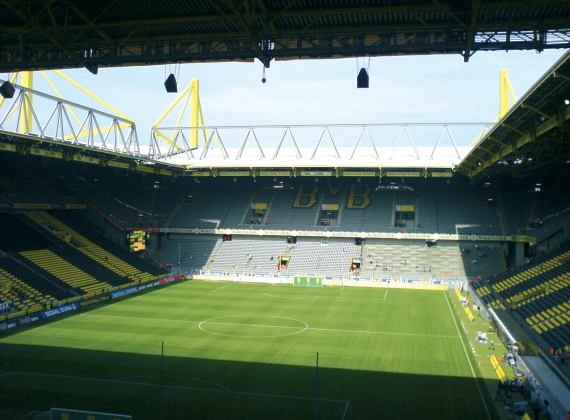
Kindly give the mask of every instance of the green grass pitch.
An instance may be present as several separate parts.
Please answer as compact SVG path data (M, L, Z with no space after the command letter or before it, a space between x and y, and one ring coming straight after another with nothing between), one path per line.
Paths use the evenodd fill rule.
M330 419L336 420L375 419L499 419L498 414L466 344L466 338L452 304L453 294L449 292L374 288L309 288L286 285L250 284L188 281L122 300L0 338L1 362L0 383L5 417L21 418L23 413L55 407L130 414L136 419L217 419Z

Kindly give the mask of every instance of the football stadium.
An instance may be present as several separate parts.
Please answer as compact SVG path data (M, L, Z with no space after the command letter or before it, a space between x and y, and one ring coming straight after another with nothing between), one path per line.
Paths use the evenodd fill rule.
M565 53L516 101L506 72L501 74L499 115L495 121L479 124L386 123L309 125L205 125L197 78L184 88L171 73L163 85L177 98L152 127L149 145L142 144L136 123L92 94L101 106L86 105L37 88L38 76L49 70L76 85L61 70L79 68L96 75L99 68L142 66L200 62L261 61L264 71L272 61L441 54L459 54L467 64L474 53L515 50L528 52L570 48L570 3L558 1L282 1L109 2L32 1L3 3L0 55L0 95L0 418L8 420L205 419L367 419L564 420L570 416L570 192L570 51ZM181 107L191 124L167 124L167 115ZM368 88L368 68L358 70L357 88ZM434 139L430 147L413 141L423 135Z

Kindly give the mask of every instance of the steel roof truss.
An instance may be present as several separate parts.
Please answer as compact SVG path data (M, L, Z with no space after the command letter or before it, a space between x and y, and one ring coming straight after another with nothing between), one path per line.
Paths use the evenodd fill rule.
M92 19L80 8L75 5L73 1L66 1L67 6L71 8L87 25L76 35L75 39L78 39L87 29L91 29L96 32L106 41L112 43L113 39L102 29L101 25L97 24L97 20L108 10L117 3L117 0L108 3L106 8L99 13L99 15Z
M301 159L302 155L299 149L291 130L290 127L286 127L285 131L276 149L272 159L273 160L277 159L279 153L287 133L289 133L294 147L295 149L297 159Z
M568 81L570 81L570 76L565 74L558 71L554 71L554 77L560 77L566 79Z
M317 143L310 159L311 161L315 156L318 148L325 133L325 132L328 133L328 136L330 140L336 155L337 159L340 158L340 155L328 127L325 127Z
M464 62L468 62L469 58L474 54L473 48L475 41L475 37L477 30L478 19L479 11L481 4L481 0L472 0L471 9L471 20L467 36L467 40L465 50L463 53Z
M184 146L183 150L186 154L186 155L189 159L194 157L192 150L192 148L183 130L179 129L181 130L177 130L182 138L185 148Z
M235 160L241 159L243 151L246 145L248 139L250 135L251 134L256 144L259 155L262 159L265 159L265 155L258 140L254 130L253 128L249 128L249 129L243 142L242 143L240 148L236 156Z
M56 132L54 138L64 142L66 138L64 122L66 122L68 128L71 133L71 137L76 140L75 143L78 143L78 133L81 133L81 127L77 133L76 133L74 129L67 110L62 104L58 104L57 107L57 116ZM95 145L92 138L93 134L93 128L91 124L87 132L88 140L87 144L92 147ZM86 119L91 123L94 119L92 113L88 113ZM105 143L103 140L103 147L105 147Z
M34 110L32 101L27 92L24 92L21 99L20 108L20 121L25 121L25 132L29 134L32 130L28 125L28 119L27 110L32 113L32 117L40 130L40 136L43 137L45 136L38 119L37 115ZM22 109L24 114L23 119L21 115Z
M549 115L532 106L523 103L520 105L524 108L530 109L531 110L536 113L537 113L542 116L546 119L555 119L555 117Z
M111 128L104 137L105 141L104 140L105 145L110 138L113 133L114 135L112 151L116 152L125 153L125 147L121 152L120 148L121 142L124 146L125 144L124 138L121 131L118 126L118 122L114 119ZM100 136L102 137L101 131L100 129L98 120L94 118L94 123Z
M166 157L170 157L177 154L185 152L188 159L194 158L190 144L184 133L184 130L179 128L179 129L175 130L171 143L169 143L168 151L166 153ZM179 136L182 138L182 142L185 147L177 145Z
M178 140L179 136L180 137L181 132L180 130L176 130L176 131L174 134L174 136L171 143L169 145L167 152L167 156L171 156L175 153Z
M221 148L224 159L229 159L229 155L226 149L222 139L218 131L216 127L212 132L202 153L200 157L200 160L206 159L208 151L210 148L210 146L215 134L217 133L216 141L215 142L219 144L220 148Z
M21 99L20 99L24 92L20 91L16 99L12 104L8 110L8 111L0 123L0 129L8 131L11 131L9 130L4 128L3 126L7 121L14 113L18 111L18 109Z
M504 122L501 122L501 126L502 125L518 133L523 136L527 134L526 133L522 131L521 131L517 128L512 125L508 124Z
M364 132L368 133L367 134L373 149L374 153L376 159L379 159L379 155L378 153L374 142L367 127L368 126L363 126L363 127L357 140L355 145L349 158L351 161L358 146L361 138Z
M442 136L445 130L448 133L458 158L461 159L461 157L457 148L456 144L450 131L448 126L444 125L441 132L439 137L430 156L430 160L433 160L434 153L438 146Z
M408 126L403 126L401 130L395 145L390 156L389 160L392 160L402 134L405 131L407 134L415 154L417 160L420 160L420 157L418 153L410 133L407 127Z
M127 146L127 153L131 151L130 155L131 154L134 156L140 156L140 150L138 142L138 136L136 130L130 130L128 137L128 140L126 144ZM134 147L135 151L130 150Z
M21 5L10 2L3 2L4 6L8 7L14 13L25 22L28 22L32 26L34 30L42 34L55 45L59 47L82 67L83 67L85 63L82 57L76 54L74 50L64 43L59 42L66 37L54 37L38 23L39 17L44 13L43 9L32 18L23 14ZM57 31L58 27L56 22L53 28Z

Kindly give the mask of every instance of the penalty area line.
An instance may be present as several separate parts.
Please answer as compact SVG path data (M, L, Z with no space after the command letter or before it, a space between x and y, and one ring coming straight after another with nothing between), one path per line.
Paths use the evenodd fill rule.
M229 393L241 395L245 395L282 398L304 400L314 400L314 397L299 396L279 394L265 393L229 390L226 386L224 390L217 389L194 387L167 385L162 385L166 388L186 390L193 390L220 393ZM82 380L98 382L102 382L134 385L143 386L148 386L158 388L162 386L160 384L156 384L141 382L86 377L67 375L30 372L22 372L17 371L8 373L14 374L34 376L40 376L58 378ZM320 401L349 404L349 400L343 400L323 398L319 398Z
M223 286L211 291L212 292L214 292L222 289L226 287L227 287L233 283L228 283L228 284Z
M346 400L345 410L344 408L343 414L341 418L341 420L344 420L346 416L348 410L349 404L351 402L347 401Z
M42 411L39 411L35 410L37 411L32 411L27 414L24 416L18 419L19 420L25 420L25 419L30 417L30 416L42 413Z

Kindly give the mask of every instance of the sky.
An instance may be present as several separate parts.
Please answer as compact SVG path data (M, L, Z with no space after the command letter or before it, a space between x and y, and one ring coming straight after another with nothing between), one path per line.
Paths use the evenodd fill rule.
M64 73L136 122L140 144L149 144L151 126L176 98L177 94L165 93L164 80L172 71L178 75L178 89L180 93L195 77L200 81L200 96L205 125L210 126L234 126L338 124L449 123L491 122L497 115L499 108L499 75L501 69L507 69L517 100L567 51L561 50L547 50L539 54L534 51L476 52L466 64L460 55L409 56L310 60L273 61L265 73L266 83L262 83L263 67L259 61L244 63L207 63L115 68L101 68L96 76L83 69L64 70ZM59 77L48 71L50 77L66 99L101 110L105 109ZM356 79L360 67L368 67L371 86L367 89L356 89ZM35 89L50 94L54 93L41 75L35 75ZM175 112L162 125L173 125L179 116ZM454 139L461 145L467 145L473 137ZM6 79L10 74L0 74L0 79ZM189 120L185 119L182 124L189 125Z

